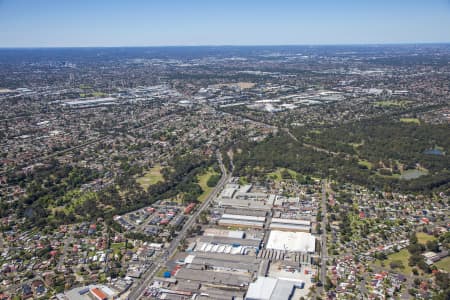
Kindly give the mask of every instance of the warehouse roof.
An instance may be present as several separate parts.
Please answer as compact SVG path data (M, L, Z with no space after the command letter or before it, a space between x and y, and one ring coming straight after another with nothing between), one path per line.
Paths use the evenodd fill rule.
M293 281L274 278L268 277L258 277L256 281L250 284L245 299L248 300L287 300L291 298L295 288L297 282Z
M251 221L240 220L230 219L222 219L218 221L218 224L224 226L239 226L248 227L263 228L264 223L263 222Z
M228 214L223 214L222 217L222 219L226 219L241 220L251 221L260 222L265 222L265 217L253 216L242 215Z
M267 249L283 250L295 252L315 252L315 237L309 233L301 232L297 232L283 231L271 230L267 244Z
M264 277L258 277L256 281L250 284L245 299L252 300L270 300L271 295L274 290L278 280L276 278Z
M264 217L268 214L267 213L266 211L256 211L251 209L239 208L241 209L233 208L229 208L225 209L225 211L226 214L239 215L256 216L260 217Z
M229 230L214 228L208 228L204 230L203 236L211 236L220 237L237 238L241 239L244 238L245 234L245 232L244 231L234 230Z
M294 231L300 231L309 232L311 227L309 226L293 224L292 224L273 223L272 223L269 228L272 229L276 230L277 229L281 230Z
M208 243L212 243L225 245L229 245L238 244L244 246L249 246L258 247L261 241L261 239L251 239L233 238L225 237L205 236L201 236L198 240L199 242Z
M222 191L221 196L223 198L232 198L234 194L236 191L236 189L234 188L226 188Z
M199 281L205 283L210 283L226 285L233 286L241 286L249 283L251 278L250 275L246 275L240 274L219 272L203 270L197 270L182 268L176 273L175 277L178 279L182 279L195 281Z
M276 223L291 224L295 224L299 225L310 226L311 224L311 222L307 220L288 219L279 218L273 218L272 221L272 223Z

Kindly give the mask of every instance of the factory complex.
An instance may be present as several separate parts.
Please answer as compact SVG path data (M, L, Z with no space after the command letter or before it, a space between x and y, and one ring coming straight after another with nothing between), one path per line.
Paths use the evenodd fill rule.
M233 299L269 300L298 299L307 295L318 274L318 240L316 232L316 216L320 200L320 183L306 187L296 184L289 186L294 192L287 194L275 188L256 184L241 185L238 178L232 178L208 207L207 222L198 222L198 230L187 239L183 248L159 273L146 293L150 298L163 299Z

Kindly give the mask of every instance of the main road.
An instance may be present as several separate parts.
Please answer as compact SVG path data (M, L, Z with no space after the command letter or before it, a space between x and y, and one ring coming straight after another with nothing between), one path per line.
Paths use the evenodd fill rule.
M216 186L207 198L193 214L189 218L177 236L171 242L169 247L164 252L164 254L159 257L144 274L141 279L133 285L133 288L129 294L127 299L131 300L140 299L152 280L154 275L160 267L164 265L168 258L172 257L174 255L181 240L185 239L188 231L195 223L197 218L203 210L205 210L229 180L231 176L227 171L223 164L220 152L218 150L217 155L220 168L222 172L222 177Z
M325 284L327 268L327 259L328 257L327 242L326 221L327 217L327 209L326 200L327 202L326 194L327 180L325 179L323 180L322 181L322 187L321 208L322 214L321 231L322 229L321 238L321 262L320 279L322 283L322 287L324 283ZM319 294L322 290L322 288L319 288Z

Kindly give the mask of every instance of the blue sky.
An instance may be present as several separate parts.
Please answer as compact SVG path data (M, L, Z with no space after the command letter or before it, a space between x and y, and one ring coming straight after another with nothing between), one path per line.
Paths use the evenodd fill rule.
M298 0L163 0L159 1L153 0L0 0L0 47L138 46L179 45L276 45L301 44L401 43L450 42L450 0L312 0L308 1Z

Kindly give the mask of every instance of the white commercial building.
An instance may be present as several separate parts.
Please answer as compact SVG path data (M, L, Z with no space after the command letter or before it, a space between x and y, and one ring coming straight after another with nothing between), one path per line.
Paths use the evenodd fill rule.
M315 252L315 244L316 240L314 236L309 233L303 232L295 232L283 231L271 230L268 241L266 247L268 249L281 250L293 252L306 252L311 253Z
M256 281L250 284L245 299L248 300L287 300L291 299L294 293L296 288L303 288L304 284L300 281L286 280L268 277L258 277Z
M223 214L222 217L222 219L241 220L244 221L265 222L265 217L253 216L242 215L230 214Z
M228 230L213 228L209 228L205 229L203 234L204 236L217 237L223 237L239 239L243 239L245 235L245 233L244 231L234 230Z

